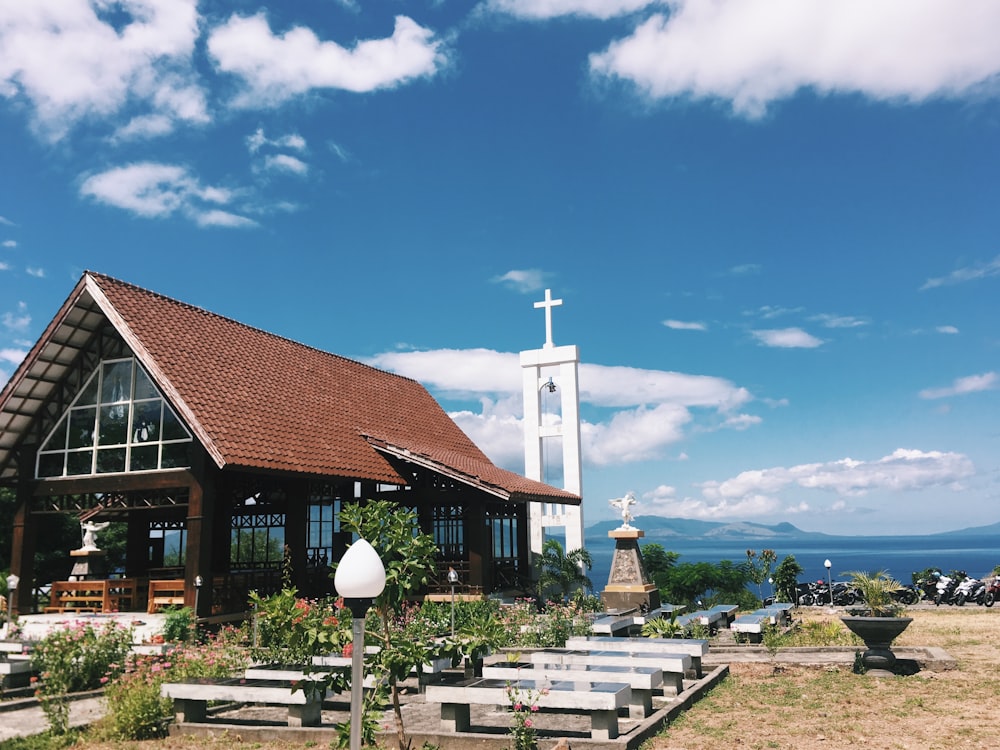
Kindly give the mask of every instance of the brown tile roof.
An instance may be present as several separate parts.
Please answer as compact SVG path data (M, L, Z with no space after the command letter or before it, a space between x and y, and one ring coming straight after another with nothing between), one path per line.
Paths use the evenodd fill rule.
M130 346L149 373L219 466L241 467L324 476L352 477L397 484L405 483L384 454L412 456L412 460L513 499L580 502L576 496L496 467L451 419L423 386L411 379L393 374L274 335L104 275L86 272L67 304L88 293ZM30 364L31 353L11 382Z

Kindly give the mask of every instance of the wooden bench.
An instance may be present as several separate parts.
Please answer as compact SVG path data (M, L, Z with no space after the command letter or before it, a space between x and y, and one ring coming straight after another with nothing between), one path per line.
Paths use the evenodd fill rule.
M644 637L617 638L592 636L571 636L566 643L566 648L577 649L593 649L630 652L631 651L670 654L685 654L691 657L691 668L693 677L702 678L702 657L708 653L709 643L704 639Z
M130 608L135 600L137 581L133 578L128 579L114 579L71 581L56 581L51 584L49 605L44 608L44 612L101 612L106 613L120 610L126 602Z
M208 701L227 701L288 706L287 724L291 727L317 726L321 723L322 690L313 691L293 690L290 682L283 681L237 678L225 679L203 679L161 684L161 696L173 699L176 721L187 723L197 723L206 721Z
M663 671L656 667L632 666L582 665L541 662L537 663L521 661L501 663L483 667L483 679L500 679L510 682L516 682L523 679L557 681L577 681L592 682L596 680L629 684L632 691L628 714L632 718L645 718L652 713L652 690L663 686Z
M185 579L162 579L160 580L150 580L148 587L148 598L147 613L153 613L164 607L177 606L184 606L185 594Z
M441 705L441 728L443 732L454 733L468 731L470 727L470 705L510 705L511 699L509 692L511 688L532 696L531 703L542 709L561 709L590 715L591 724L591 738L597 740L615 739L619 736L618 709L626 707L631 701L631 689L628 684L617 682L521 680L516 682L494 679L478 679L463 685L428 685L424 700Z

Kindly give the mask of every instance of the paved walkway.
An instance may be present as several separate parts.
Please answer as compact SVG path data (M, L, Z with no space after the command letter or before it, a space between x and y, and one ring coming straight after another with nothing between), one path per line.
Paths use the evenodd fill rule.
M24 699L0 703L0 742L11 738L43 733L48 727L48 720L36 699ZM75 727L93 723L104 715L106 710L103 695L89 696L72 701L70 705L70 725Z

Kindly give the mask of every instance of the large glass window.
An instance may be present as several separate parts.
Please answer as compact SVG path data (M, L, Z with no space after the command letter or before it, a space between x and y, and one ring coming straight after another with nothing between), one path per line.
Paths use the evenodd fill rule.
M190 466L192 441L190 433L134 358L104 360L91 376L69 408L46 438L38 455L36 473L37 478L145 471Z

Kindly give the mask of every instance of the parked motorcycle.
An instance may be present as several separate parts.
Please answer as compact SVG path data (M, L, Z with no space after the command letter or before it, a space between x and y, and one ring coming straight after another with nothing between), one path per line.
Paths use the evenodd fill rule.
M992 607L997 600L1000 599L1000 577L994 577L990 583L985 588L983 604L987 607Z
M942 603L951 605L955 603L956 590L961 580L956 576L949 576L941 575L937 577L936 590L934 598L934 604L939 607Z

